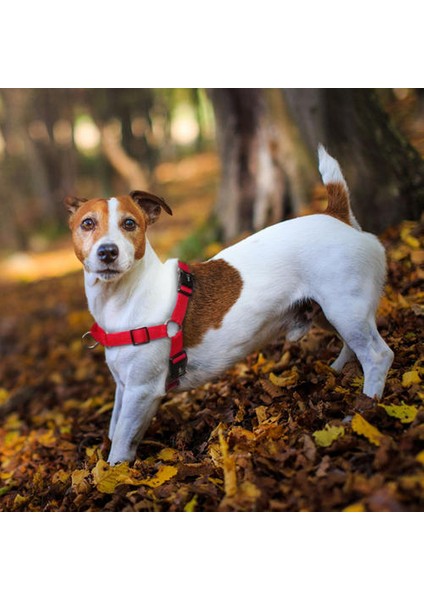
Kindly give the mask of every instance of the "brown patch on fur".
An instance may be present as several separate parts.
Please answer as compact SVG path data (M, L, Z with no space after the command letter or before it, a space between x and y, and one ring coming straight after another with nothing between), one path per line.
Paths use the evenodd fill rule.
M83 203L70 218L69 222L72 232L72 236L75 253L78 259L83 262L88 255L91 248L102 235L104 235L108 227L108 211L107 200L103 199L92 199ZM82 221L87 218L94 218L98 225L91 231L83 231L80 226Z
M342 221L351 226L349 215L349 196L347 191L343 184L339 183L329 183L325 186L328 193L328 205L325 213Z
M206 332L210 329L219 329L225 316L240 296L243 285L243 281L239 271L222 259L195 264L191 266L194 277L194 291L189 303L183 326L185 347L192 347L200 344Z

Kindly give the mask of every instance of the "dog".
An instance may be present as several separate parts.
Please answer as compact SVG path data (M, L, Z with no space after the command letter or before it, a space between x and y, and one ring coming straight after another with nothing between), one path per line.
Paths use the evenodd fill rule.
M387 374L394 354L376 330L375 314L386 276L385 250L375 236L362 231L351 211L348 188L338 162L320 145L318 152L320 172L328 193L328 207L324 213L299 217L273 225L221 251L209 261L188 266L174 259L161 262L148 241L146 231L159 217L162 210L172 216L172 211L164 199L148 192L134 191L126 196L90 200L69 196L65 199L75 252L84 267L85 288L89 309L96 322L90 330L90 336L105 346L106 361L116 383L115 401L109 428L111 447L108 459L110 464L133 460L139 443L166 392L170 389L181 391L194 388L218 376L235 363L284 333L289 340L297 340L306 333L312 322L305 317L305 303L315 301L343 342L340 354L331 366L338 373L351 358L357 357L364 372L363 393L373 398L382 396Z

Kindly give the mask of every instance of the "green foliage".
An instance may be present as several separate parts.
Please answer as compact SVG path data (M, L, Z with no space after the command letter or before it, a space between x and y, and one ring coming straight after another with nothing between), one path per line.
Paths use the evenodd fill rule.
M211 257L210 256L216 252L208 252L208 249L212 246L220 247L220 230L217 218L212 214L202 225L176 247L174 251L175 255L179 256L183 261L198 260L204 260Z

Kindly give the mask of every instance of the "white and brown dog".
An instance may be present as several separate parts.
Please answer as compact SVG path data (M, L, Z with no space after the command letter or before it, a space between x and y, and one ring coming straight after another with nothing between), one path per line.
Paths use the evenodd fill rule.
M351 211L347 186L337 161L319 147L319 168L328 192L327 213L301 217L271 226L222 251L211 260L188 267L173 259L161 262L146 239L146 228L157 220L162 209L173 214L164 200L149 193L135 191L126 196L90 200L67 197L65 202L70 214L70 223L76 255L84 265L85 285L89 308L96 322L91 331L92 337L106 346L106 360L116 382L116 394L109 432L112 443L108 461L113 464L134 459L138 445L167 390L173 387L180 391L196 387L217 376L250 353L283 333L292 341L305 334L310 324L301 311L307 301L314 300L344 342L341 353L331 366L339 372L348 360L356 355L364 371L364 394L381 397L393 354L377 331L375 315L385 277L386 266L384 249L375 236L361 231Z

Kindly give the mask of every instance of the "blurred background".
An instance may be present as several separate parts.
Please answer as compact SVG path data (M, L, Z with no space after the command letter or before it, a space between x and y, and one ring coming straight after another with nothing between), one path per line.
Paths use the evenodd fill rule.
M355 215L364 228L377 233L406 219L419 219L424 205L424 91L420 89L189 89L0 89L0 279L29 280L59 275L81 268L72 251L62 199L68 194L94 198L128 193L132 189L144 189L163 195L174 210L174 217L164 216L150 231L150 238L162 259L174 254L185 260L210 257L225 244L282 219L325 209L326 200L317 169L316 146L321 141L341 164L350 187Z

